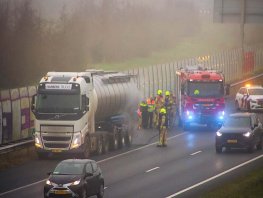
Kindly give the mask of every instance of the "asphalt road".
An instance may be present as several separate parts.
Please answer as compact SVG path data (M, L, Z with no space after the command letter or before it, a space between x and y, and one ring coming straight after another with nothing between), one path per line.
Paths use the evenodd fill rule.
M215 140L215 130L211 131L201 126L194 126L191 130L184 132L179 129L175 129L169 133L168 148L157 148L155 142L157 137L151 138L156 135L156 131L140 131L136 133L135 140L135 144L129 149L124 149L104 155L91 157L99 162L101 168L105 179L105 197L110 198L135 198L139 197L146 198L169 198L174 196L183 197L195 197L201 193L207 191L218 184L249 171L263 163L263 151L256 151L252 154L248 154L246 151L238 150L216 154L214 146ZM0 197L7 198L22 197L30 197L34 198L43 197L43 188L44 180L47 176L46 173L52 170L61 159L52 159L48 160L39 160L31 161L21 166L13 168L0 172ZM227 109L228 113L234 111L230 100Z

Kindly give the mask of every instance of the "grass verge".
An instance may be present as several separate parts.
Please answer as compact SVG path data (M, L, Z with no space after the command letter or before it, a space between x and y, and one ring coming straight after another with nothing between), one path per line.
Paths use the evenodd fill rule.
M232 181L230 181L212 190L211 191L200 196L200 198L262 198L263 196L263 166L259 167L261 168L256 169L249 173L243 176L241 176Z

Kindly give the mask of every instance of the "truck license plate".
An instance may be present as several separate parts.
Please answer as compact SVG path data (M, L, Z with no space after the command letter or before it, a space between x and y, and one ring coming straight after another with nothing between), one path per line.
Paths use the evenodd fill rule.
M237 143L237 140L227 140L227 143L233 144Z
M52 149L52 152L57 153L62 152L62 150L60 149Z

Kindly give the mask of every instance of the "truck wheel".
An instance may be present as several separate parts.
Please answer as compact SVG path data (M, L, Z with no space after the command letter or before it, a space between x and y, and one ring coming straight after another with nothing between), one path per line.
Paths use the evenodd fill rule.
M103 140L101 136L99 136L97 140L97 150L96 151L98 155L101 155L103 152Z
M114 133L111 139L111 146L112 150L117 150L119 146L118 135L117 133Z
M121 148L125 147L126 143L125 138L125 134L123 133L121 133L119 137L119 147Z
M108 153L109 151L109 141L108 136L105 135L103 138L103 153Z
M127 132L126 135L125 140L126 142L126 146L129 146L127 147L131 146L132 142L132 137L131 133Z
M81 158L82 158L86 159L90 157L90 138L88 137L86 137L83 147L83 150L81 154Z

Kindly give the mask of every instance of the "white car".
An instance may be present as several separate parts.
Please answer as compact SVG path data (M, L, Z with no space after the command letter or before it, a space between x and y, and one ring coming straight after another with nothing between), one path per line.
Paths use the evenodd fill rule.
M237 110L245 110L249 111L254 110L263 110L263 87L261 86L244 86L246 87L241 87L237 93L235 99L235 105Z

